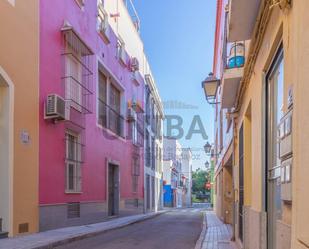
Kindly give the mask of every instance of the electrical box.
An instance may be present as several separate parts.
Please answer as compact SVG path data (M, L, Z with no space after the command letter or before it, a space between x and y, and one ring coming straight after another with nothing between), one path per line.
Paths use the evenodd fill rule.
M281 198L283 201L290 202L292 201L292 179L293 157L293 149L292 118L292 114L293 114L292 110L289 110L286 115L282 118L278 127L278 140L279 152L279 156L281 163Z

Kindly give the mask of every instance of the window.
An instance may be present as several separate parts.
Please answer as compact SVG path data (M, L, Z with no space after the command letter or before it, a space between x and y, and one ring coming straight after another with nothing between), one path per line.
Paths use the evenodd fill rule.
M124 126L124 119L121 113L121 92L115 85L111 83L111 81L105 74L100 71L98 71L99 78L98 83L98 123L104 127L110 130L119 136L124 136L123 132Z
M137 122L135 119L132 123L132 143L136 145L138 144L138 133L137 126Z
M146 158L145 162L146 160L146 166L149 167L150 167L151 162L150 158L151 160L150 154L151 150L150 145L150 136L148 131L146 131L146 152L145 154Z
M81 84L82 80L82 66L80 62L81 60L81 53L78 51L74 51L72 47L68 43L67 46L67 51L72 54L71 55L66 57L65 69L65 73L66 77L65 78L66 82L65 87L66 85L65 93L67 101L68 100L70 100L71 104L72 107L81 112L82 110L82 88Z
M132 164L132 191L133 193L137 193L138 191L138 181L140 173L140 162L139 157L133 157Z
M99 87L98 92L99 90L98 103L98 118L99 124L103 126L103 127L107 127L107 86L107 78L103 73L99 72Z
M111 84L110 86L109 97L109 107L110 105L109 113L109 129L113 131L115 133L119 135L122 135L122 118L120 114L120 92L115 86Z
M72 132L68 131L66 134L66 191L69 192L81 192L81 145L79 141L80 140L78 135Z

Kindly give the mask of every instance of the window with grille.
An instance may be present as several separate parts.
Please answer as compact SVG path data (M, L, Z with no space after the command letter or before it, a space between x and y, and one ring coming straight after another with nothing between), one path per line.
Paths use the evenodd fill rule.
M121 113L121 91L110 81L106 75L99 70L98 73L99 80L98 81L98 117L98 123L104 127L110 130L119 136L124 137L124 128L125 122L124 124L125 119Z
M150 141L150 136L148 131L146 131L146 154L145 152L146 160L146 166L149 167L150 167L151 161L150 152L151 154Z
M132 125L132 143L136 145L138 144L138 133L137 126L137 122L138 121L134 120L131 125Z
M81 145L79 140L79 135L68 131L66 134L66 191L69 192L81 192Z
M98 103L98 114L99 112L98 118L99 124L103 126L103 127L107 127L107 86L107 78L104 74L99 71L99 87L98 92L99 90Z
M110 108L109 117L109 128L115 133L121 135L122 125L122 118L120 114L120 100L121 94L119 90L112 84L110 85L109 98L109 104Z
M140 161L139 157L133 157L132 164L132 191L133 193L137 193L138 191L138 181L140 173Z
M65 69L66 81L65 88L66 86L65 92L67 101L68 100L70 100L71 104L72 107L81 112L82 110L82 76L82 66L80 62L81 60L81 55L80 51L73 51L73 47L68 44L67 45L67 51L72 54L71 55L66 57Z

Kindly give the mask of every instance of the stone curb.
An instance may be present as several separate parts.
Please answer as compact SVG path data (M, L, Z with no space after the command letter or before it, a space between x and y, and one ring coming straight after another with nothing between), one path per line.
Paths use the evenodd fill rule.
M199 238L197 241L194 249L202 249L204 241L206 236L207 230L207 219L206 210L203 214L203 228Z
M36 247L31 248L34 249L52 249L56 247L60 246L88 238L94 237L100 234L110 231L125 227L131 225L150 219L151 219L165 213L170 212L168 211L163 211L155 213L126 222L122 224L116 225L113 227L109 227L101 229L96 231L79 234L72 236L68 238L53 242L49 243L48 245L44 245Z
M115 224L110 224L105 227L94 227L99 223L88 225L80 226L88 229L88 231L78 231L74 234L70 234L66 236L62 236L62 238L56 238L45 241L43 239L41 242L33 241L35 243L25 243L23 247L17 244L14 245L14 241L11 245L14 247L8 245L4 248L0 243L0 248L11 249L50 249L70 243L76 241L96 236L100 234L106 233L106 232L121 228L150 219L154 218L162 214L170 212L169 210L165 210L155 213L143 214L145 215L138 217L133 218L130 220L117 223L117 219L115 219Z

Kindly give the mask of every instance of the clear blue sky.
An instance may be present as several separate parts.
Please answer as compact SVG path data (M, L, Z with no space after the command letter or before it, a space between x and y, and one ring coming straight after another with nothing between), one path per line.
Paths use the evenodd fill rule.
M184 121L183 127L186 135L188 131L194 115L200 115L211 144L213 141L213 137L214 112L213 108L206 103L205 97L201 86L201 82L208 74L212 69L215 23L216 0L133 0L141 21L141 34L145 47L145 51L147 55L163 102L170 101L177 101L198 107L195 109L177 109L165 108L165 114L180 115ZM181 139L180 141L183 147L190 147L198 150L193 151L194 156L193 165L194 169L204 167L204 163L208 159L202 150L203 146L206 142L200 135L193 135L192 140Z

